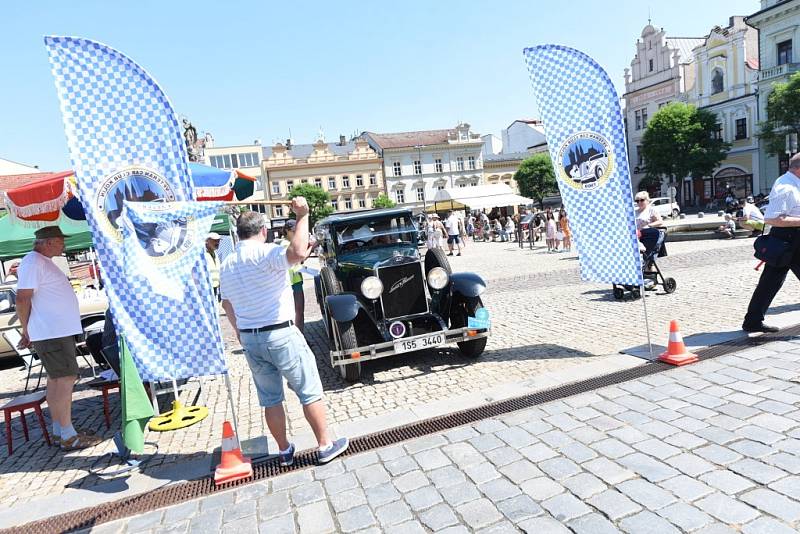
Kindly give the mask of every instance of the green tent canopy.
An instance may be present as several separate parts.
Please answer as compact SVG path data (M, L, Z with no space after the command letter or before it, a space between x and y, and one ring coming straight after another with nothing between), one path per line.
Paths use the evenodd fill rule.
M38 227L27 226L17 221L12 221L10 216L2 216L0 220L0 260L4 260L23 256L32 250L33 242L35 238L34 233ZM88 224L85 220L77 221L62 216L58 223L63 233L69 236L65 241L66 251L71 252L84 251L93 246L92 236ZM222 235L229 235L229 219L227 214L221 213L216 215L211 230Z
M12 223L11 216L0 217L0 260L21 257L32 250L36 227L27 226L16 221ZM75 221L62 216L58 224L64 234L69 236L65 241L67 251L81 251L86 250L93 246L92 237L87 221Z

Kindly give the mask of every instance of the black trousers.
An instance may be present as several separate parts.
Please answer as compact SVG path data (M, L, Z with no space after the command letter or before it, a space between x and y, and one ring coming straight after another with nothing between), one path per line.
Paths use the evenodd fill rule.
M761 276L753 294L743 324L755 326L760 325L763 321L766 313L776 295L781 288L790 269L800 281L800 248L798 248L796 239L798 230L794 228L772 228L769 234L787 241L795 241L794 253L790 264L784 267L777 267L764 264Z

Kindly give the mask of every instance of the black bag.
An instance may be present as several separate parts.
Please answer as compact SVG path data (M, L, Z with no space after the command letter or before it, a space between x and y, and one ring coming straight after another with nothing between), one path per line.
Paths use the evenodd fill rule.
M793 243L768 234L764 234L756 238L753 244L754 248L754 256L758 259L773 267L787 267L791 262L794 250Z

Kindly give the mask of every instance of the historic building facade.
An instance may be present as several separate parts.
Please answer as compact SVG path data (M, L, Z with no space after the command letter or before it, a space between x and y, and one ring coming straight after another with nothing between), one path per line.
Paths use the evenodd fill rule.
M270 199L287 199L290 191L295 185L306 184L316 185L327 191L331 197L331 203L336 211L347 211L370 208L375 198L385 191L381 158L364 139L358 138L349 142L341 135L338 143L328 143L321 139L313 144L294 145L289 141L265 148L262 166L266 190ZM288 209L284 206L272 206L272 218L288 218Z
M483 151L484 143L479 134L472 132L469 124L461 123L452 129L394 133L384 133L364 132L361 137L382 156L387 191L391 199L398 204L424 210L432 202L437 190L448 188L474 186L483 182Z
M758 58L760 70L758 81L758 112L759 120L766 120L766 109L768 98L774 84L787 81L790 75L800 70L799 52L794 52L800 45L800 0L761 0L761 9L744 20L748 25L758 30ZM775 180L786 171L789 158L798 151L798 141L796 136L787 137L786 151L778 156L767 154L762 145L759 154L759 173L761 178L760 185L762 192L768 192Z
M661 107L669 102L685 99L685 94L694 84L694 71L691 65L693 48L703 43L703 38L668 37L665 31L648 24L644 28L636 44L636 53L629 69L625 69L625 117L632 186L634 190L638 190L640 181L646 176L646 164L641 153L642 138L649 119Z
M721 163L711 176L684 179L682 197L686 205L704 207L714 200L722 200L730 189L740 198L760 191L759 174L758 123L756 85L758 74L758 32L745 24L743 16L733 16L726 27L714 27L701 44L693 49L694 84L689 90L687 99L690 104L714 113L719 121L716 134L731 145L727 158Z

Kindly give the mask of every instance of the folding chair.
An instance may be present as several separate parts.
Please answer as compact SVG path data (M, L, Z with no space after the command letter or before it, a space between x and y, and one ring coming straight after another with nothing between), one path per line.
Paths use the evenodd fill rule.
M42 377L42 363L35 351L29 348L19 350L18 345L22 338L20 331L17 329L11 329L3 332L3 336L16 353L23 361L27 373L24 392L28 393L28 386L32 371L35 367L39 367L39 374L35 390L39 389Z

